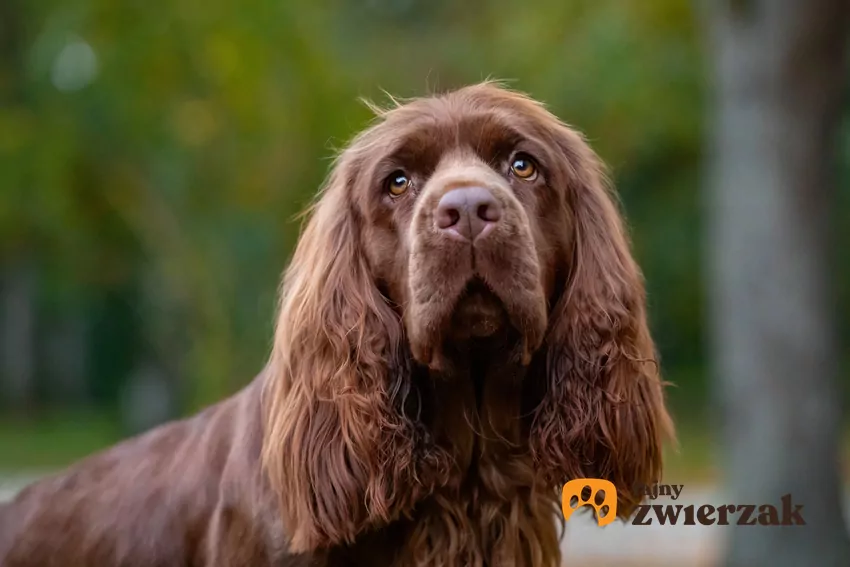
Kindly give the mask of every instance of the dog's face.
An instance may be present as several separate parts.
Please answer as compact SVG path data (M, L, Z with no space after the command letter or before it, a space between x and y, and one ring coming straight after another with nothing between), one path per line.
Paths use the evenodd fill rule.
M561 125L539 106L501 90L483 88L456 92L446 97L418 100L386 113L382 122L357 140L350 149L357 157L351 196L362 218L361 245L380 288L401 310L412 353L421 363L440 368L444 343L488 336L509 328L516 333L519 358L527 363L532 352L540 346L547 324L547 306L557 280L565 277L569 255L570 227L566 189L569 164L559 142Z

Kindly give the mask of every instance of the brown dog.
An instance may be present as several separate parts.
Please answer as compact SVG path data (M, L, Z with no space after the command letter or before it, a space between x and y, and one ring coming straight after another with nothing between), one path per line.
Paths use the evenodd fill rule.
M381 111L377 123L358 136L340 156L314 208L285 275L273 351L267 368L244 391L191 419L168 424L86 460L56 476L29 487L0 512L0 562L4 566L127 566L394 565L557 566L560 561L558 529L559 487L570 478L605 478L617 486L619 514L627 516L641 497L633 487L660 479L662 439L671 429L646 319L644 287L614 202L606 187L600 162L581 137L528 97L485 83Z

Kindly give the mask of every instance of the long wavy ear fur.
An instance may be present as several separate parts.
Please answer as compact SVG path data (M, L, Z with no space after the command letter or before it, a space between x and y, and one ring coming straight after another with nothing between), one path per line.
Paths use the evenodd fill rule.
M572 258L566 287L553 310L541 365L545 367L545 395L533 419L530 442L537 462L549 482L560 485L573 478L602 478L614 482L618 492L618 515L626 518L642 498L637 487L660 480L662 469L662 442L673 437L673 425L666 409L655 349L647 324L645 291L642 275L633 258L616 202L609 191L600 160L577 133L560 125L559 143L572 170L568 190L568 208L574 230Z
M424 450L424 433L415 420L406 416L402 405L411 394L410 368L400 318L377 289L361 248L359 221L350 193L355 171L354 157L343 152L311 214L283 280L279 315L264 393L264 423L263 464L272 489L277 493L292 552L301 552L352 541L359 532L390 521L409 509L435 475L428 475L428 464L434 464L438 454Z

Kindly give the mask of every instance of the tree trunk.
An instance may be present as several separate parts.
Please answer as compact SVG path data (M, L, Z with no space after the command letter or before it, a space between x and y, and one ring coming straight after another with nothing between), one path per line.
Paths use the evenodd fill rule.
M89 390L87 381L88 371L89 337L88 321L85 311L86 305L80 306L75 304L67 307L51 320L49 328L42 332L44 358L43 363L44 379L48 386L52 401L59 401L64 405L87 405L90 401Z
M777 527L743 526L732 528L725 565L738 567L819 565L850 566L850 542L842 514L839 450L841 418L835 309L829 246L834 184L835 135L839 124L850 18L850 2L844 0L708 0L715 92L708 199L708 267L712 356L725 433L726 490L729 504L780 504L782 496L790 493L794 504L801 504L805 526Z
M33 401L35 386L35 334L36 300L35 296L37 280L35 271L29 262L21 261L6 268L0 276L0 402L4 402L18 411L25 411Z

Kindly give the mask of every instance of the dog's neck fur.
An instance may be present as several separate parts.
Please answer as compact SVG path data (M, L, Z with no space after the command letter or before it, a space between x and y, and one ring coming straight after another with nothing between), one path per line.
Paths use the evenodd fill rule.
M521 365L517 356L517 338L505 333L492 337L447 345L449 365L440 373L415 364L405 394L404 411L416 416L432 436L431 441L449 450L455 460L449 482L419 502L409 515L376 531L364 534L355 544L331 549L328 564L372 565L375 558L372 550L379 549L393 556L386 563L394 565L428 564L451 565L533 565L555 566L560 562L556 516L557 495L538 482L532 460L523 439L527 435L533 404L539 402L533 381L537 359L528 367Z
M518 363L515 346L518 342L509 331L490 337L445 346L450 363L445 370L437 373L418 366L414 379L417 399L421 401L420 420L433 435L436 443L451 450L457 464L456 473L465 479L475 475L480 459L493 459L512 450L519 450L527 425L522 417L528 410L522 402L527 395L526 377L528 368Z

